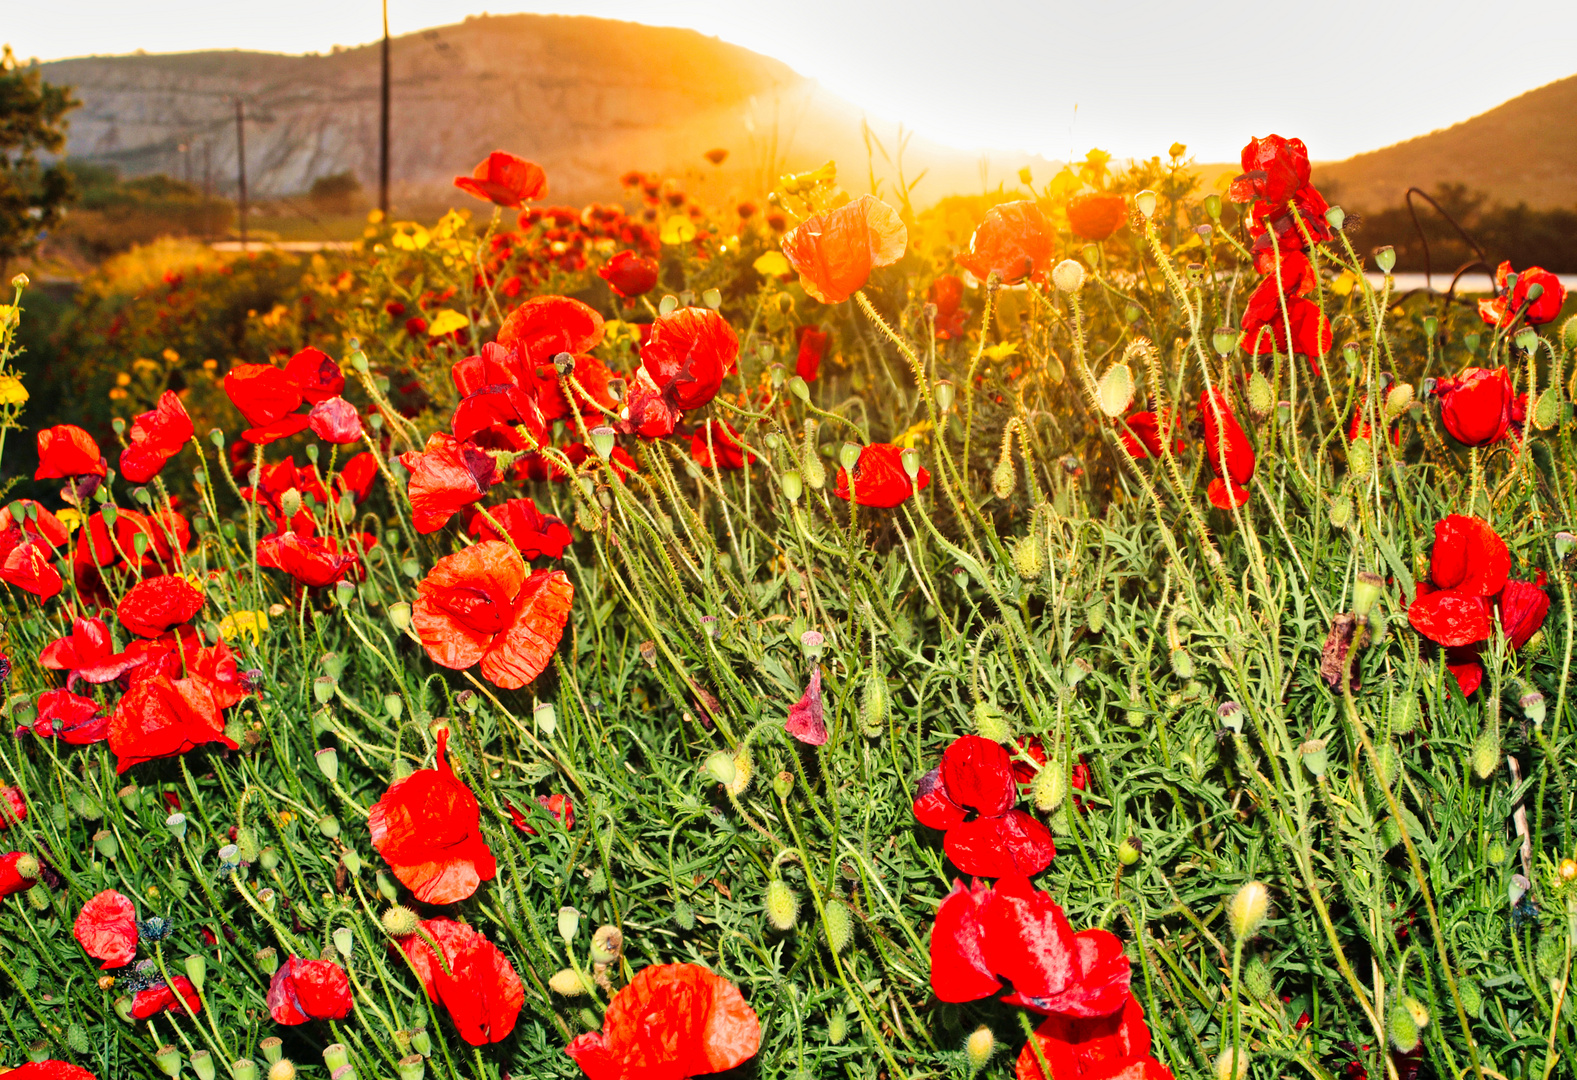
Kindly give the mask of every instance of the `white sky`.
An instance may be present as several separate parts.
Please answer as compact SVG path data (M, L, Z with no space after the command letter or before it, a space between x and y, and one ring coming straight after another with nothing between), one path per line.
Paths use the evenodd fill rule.
M1124 157L1159 153L1179 139L1204 161L1234 161L1247 136L1272 132L1303 137L1317 161L1341 158L1453 124L1532 88L1577 73L1577 4L1569 0L1521 0L1505 9L1451 0L1434 3L1358 0L1224 2L1220 0L905 0L575 0L521 5L502 0L389 0L391 26L396 35L456 21L480 9L586 14L692 28L777 58L879 117L904 121L928 136L965 148L1028 150L1059 159L1097 145ZM368 42L381 32L378 0L0 0L0 34L22 58L226 48L303 52Z

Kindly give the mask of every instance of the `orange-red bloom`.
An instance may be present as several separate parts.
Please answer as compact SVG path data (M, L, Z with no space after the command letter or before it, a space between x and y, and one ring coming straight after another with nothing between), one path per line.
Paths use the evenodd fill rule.
M1086 1018L1059 1014L1051 1015L1036 1029L1020 1053L1016 1063L1016 1080L1046 1080L1039 1064L1043 1056L1055 1080L1172 1080L1171 1071L1150 1056L1151 1037L1139 1002L1130 994L1121 1009L1108 1016Z
M468 532L482 541L503 541L494 527L495 521L506 531L523 558L528 560L541 557L560 558L573 538L568 526L556 516L542 514L532 499L521 497L487 509L492 521L480 513L473 515Z
M526 201L543 198L547 191L547 179L544 171L539 165L503 151L493 151L488 158L477 165L471 176L455 176L454 186L476 197L506 208L520 209Z
M24 876L17 867L23 858L33 858L24 852L10 852L0 856L0 898L8 897L31 888L38 881L37 877ZM38 871L36 858L33 862L35 875Z
M715 311L704 307L684 307L656 320L641 353L642 369L667 402L680 411L698 408L710 402L720 389L724 376L735 369L739 353L738 338L729 323Z
M101 969L120 967L130 963L135 956L139 936L133 902L115 890L104 890L86 902L75 919L73 933L90 957L103 961Z
M1207 496L1212 504L1221 509L1243 506L1250 494L1244 487L1252 477L1256 460L1253 448L1222 392L1217 389L1201 396L1200 410L1204 426L1204 440L1208 466L1217 477L1208 485ZM1223 473L1223 455L1225 459L1225 473Z
M134 1019L145 1019L166 1011L185 1017L189 1011L194 1014L201 1011L201 1001L192 983L185 975L174 976L173 983L158 983L138 991L133 998L131 1013Z
M538 570L528 574L520 555L500 541L487 541L438 560L430 573L419 584L411 622L429 656L442 666L461 670L479 662L483 677L504 689L516 689L535 679L547 665L562 636L575 590L563 571Z
M371 808L368 824L374 848L381 854L397 878L423 903L452 904L473 895L482 880L491 880L496 874L496 862L481 833L479 804L472 792L456 777L447 760L448 730L439 730L434 769L421 769L392 784L383 797Z
M1178 428L1178 418L1168 409L1164 408L1158 413L1153 411L1135 412L1116 422L1119 427L1119 436L1128 452L1137 459L1161 457L1163 449L1163 429L1169 434L1174 434ZM1173 453L1181 453L1186 446L1181 437L1176 437L1173 443Z
M155 408L134 418L129 433L129 444L120 454L120 473L127 481L139 484L146 483L159 473L166 462L177 454L193 436L193 424L175 391L165 390Z
M819 368L825 353L831 335L814 325L802 325L797 330L796 374L807 382L815 381L819 374Z
M967 313L961 306L964 293L964 284L961 278L952 274L938 276L928 289L928 299L935 307L935 332L938 340L950 340L962 337Z
M47 601L63 589L63 580L53 564L53 548L35 535L14 526L0 531L0 580Z
M76 1065L56 1060L26 1063L5 1073L6 1080L97 1080L89 1070Z
M275 971L266 999L272 1019L279 1024L298 1025L313 1020L337 1020L349 1015L353 1002L348 977L341 966L329 960L305 960L293 955Z
M811 217L782 237L782 251L799 275L800 282L808 294L827 304L840 303L865 286L874 267L889 265L901 259L908 244L907 228L892 207L868 194L830 211Z
M694 963L647 966L609 1002L601 1031L581 1034L565 1050L591 1080L631 1080L637 1076L654 1080L681 1080L734 1068L754 1056L760 1045L760 1021L730 981Z
M1437 387L1441 399L1440 412L1442 424L1457 441L1469 447L1477 447L1494 443L1504 436L1510 426L1515 395L1507 369L1503 367L1493 370L1469 367L1459 375L1441 379Z
M628 299L642 295L652 290L657 284L659 273L659 264L657 260L630 250L623 250L614 255L606 264L597 270L598 275L604 279L618 296Z
M357 540L352 537L342 552L337 537L306 537L294 532L281 532L260 539L257 546L257 562L259 566L283 570L302 585L311 588L321 588L335 583L359 568ZM360 543L364 549L377 541L364 533Z
M117 615L124 626L133 633L143 638L155 638L177 626L187 623L202 609L205 599L203 592L179 575L162 575L143 580L126 591L117 608Z
M76 425L62 424L40 430L36 437L39 465L34 476L35 480L89 475L106 476L107 467L97 443L89 433Z
M444 526L453 515L464 507L481 500L491 486L503 479L498 472L493 458L470 442L462 442L446 432L436 432L429 436L423 451L403 453L399 461L411 474L408 486L414 528L420 533L430 533Z
M1053 234L1040 209L1032 201L1021 200L1000 204L990 209L972 236L969 251L956 257L956 261L984 283L995 270L1004 284L1014 284L1044 272L1050 264L1053 248Z
M238 744L226 735L221 711L212 688L204 678L175 678L162 673L136 682L118 702L109 723L109 747L117 756L117 773L123 773L134 765L151 760L180 755L206 743L218 742L230 749L239 749Z
M1093 193L1075 197L1068 202L1067 212L1071 228L1075 234L1086 240L1097 242L1107 239L1127 221L1127 205L1123 196L1116 193Z
M570 297L550 295L532 298L507 316L497 335L497 344L505 349L518 351L524 357L524 364L534 372L537 365L549 363L559 353L579 354L588 352L603 338L604 326L602 317L587 305Z
M853 470L854 498L859 506L887 508L896 506L908 499L912 493L925 489L931 480L928 470L920 468L912 483L902 464L902 448L892 444L871 444L862 448ZM849 471L840 467L837 475L834 495L845 500L851 498Z
M448 919L434 919L421 921L418 927L442 949L443 963L421 934L413 934L399 942L431 1001L445 1005L462 1038L473 1046L504 1040L511 1033L524 1000L522 982L501 950L471 927Z
M1540 267L1530 267L1518 274L1514 285L1508 290L1507 286L1513 271L1509 261L1502 261L1495 274L1497 296L1478 301L1478 311L1486 324L1503 327L1510 326L1520 312L1528 325L1542 325L1557 318L1567 298L1567 291L1558 276ZM1530 299L1530 291L1534 285L1539 285L1539 296Z

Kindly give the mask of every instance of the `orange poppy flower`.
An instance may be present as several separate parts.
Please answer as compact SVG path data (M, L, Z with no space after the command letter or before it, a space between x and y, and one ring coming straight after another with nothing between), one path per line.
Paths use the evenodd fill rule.
M412 507L413 524L417 532L426 534L443 527L454 514L464 507L481 500L489 489L501 480L493 458L469 441L462 442L445 432L436 432L430 435L423 450L407 452L400 456L400 462L410 473L408 492Z
M782 238L782 251L799 275L801 284L810 295L827 304L842 302L865 285L873 268L897 262L903 255L908 243L907 229L894 209L869 194L838 208L809 218Z
M419 585L411 621L429 656L442 666L460 670L479 663L482 675L497 686L513 690L535 679L547 665L562 636L574 593L573 585L561 570L538 570L529 574L519 554L501 541L485 541L439 560Z
M969 252L956 256L956 261L984 283L993 270L999 274L1002 284L1011 285L1044 272L1050 264L1053 250L1052 232L1040 209L1030 200L1018 200L997 205L990 210L972 235Z
M604 321L595 310L580 301L565 296L549 295L533 298L509 314L500 328L497 338L497 345L522 353L526 365L534 372L536 365L550 363L555 355L562 352L577 354L588 352L603 339Z
M456 177L453 182L456 187L476 197L506 208L520 209L525 201L539 199L547 193L547 182L545 172L539 165L503 151L495 151L475 168L471 176Z
M1107 239L1123 225L1127 218L1127 205L1123 196L1115 193L1095 193L1079 196L1069 201L1067 209L1070 225L1074 233L1086 240L1097 242Z
M616 1080L637 1076L661 1077L676 1080L733 1069L755 1055L760 1045L760 1021L732 982L693 963L648 966L611 1000L600 1032L582 1033L564 1051L581 1066L589 1080Z
M371 807L368 824L373 845L397 877L422 903L445 904L461 901L473 894L482 882L496 876L496 862L481 833L479 803L468 787L456 777L447 760L448 730L439 730L435 768L419 770L391 785L384 797Z

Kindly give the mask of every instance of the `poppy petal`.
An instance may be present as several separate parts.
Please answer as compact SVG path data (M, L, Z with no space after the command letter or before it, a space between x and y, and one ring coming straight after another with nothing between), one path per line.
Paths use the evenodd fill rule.
M139 936L132 900L114 890L103 890L84 904L74 923L74 936L90 956L103 961L101 969L120 967L130 963L135 956Z
M812 667L807 686L801 698L790 706L784 727L789 734L807 745L825 745L829 736L824 719L820 667Z
M1445 646L1462 646L1487 639L1492 631L1488 603L1479 596L1464 596L1452 591L1437 591L1417 598L1408 608L1409 621L1416 631L1432 641Z
M1042 823L1020 810L1012 809L1002 816L977 818L949 828L944 838L944 852L961 872L983 877L999 877L1012 874L1033 875L1045 869L1055 856L1055 847L1050 831Z
M497 637L481 658L480 668L482 675L495 685L505 689L516 689L532 681L547 667L562 637L574 595L574 586L561 570L536 570L525 580L518 597L518 613L513 623Z
M956 805L974 810L984 817L1000 816L1013 806L1017 792L1011 768L1011 757L1006 749L999 744L975 735L964 735L955 740L944 752L941 761L941 777L948 796Z
M932 932L930 948L932 989L940 1000L953 1003L973 1001L993 995L1002 986L985 960L985 933L981 918L981 907L989 900L990 891L976 881L974 889L966 889L960 880L955 879L952 890L938 908Z

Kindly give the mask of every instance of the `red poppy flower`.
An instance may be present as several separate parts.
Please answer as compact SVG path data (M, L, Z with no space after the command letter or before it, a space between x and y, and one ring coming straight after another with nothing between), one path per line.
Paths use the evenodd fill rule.
M808 294L826 304L840 303L864 287L873 269L901 260L908 243L907 229L895 210L868 193L842 206L809 218L782 237L782 251L799 275L800 283Z
M180 1016L201 1012L201 1001L192 983L186 976L176 975L171 983L159 983L138 991L133 998L131 1013L134 1019L146 1019L165 1011Z
M1078 1017L1106 1016L1120 1009L1129 992L1130 966L1117 936L1096 928L1074 933L1059 905L1048 895L1033 888L1026 877L1013 874L987 889L978 880L967 890L960 880L938 908L931 940L932 988L940 1000L956 1003L978 1000L998 992L1002 980L1011 981L1014 992L1002 999L1004 1004Z
M231 402L252 427L242 434L248 443L265 444L297 433L306 427L308 420L305 416L294 413L302 402L302 391L288 376L285 371L269 364L239 364L232 367L224 378L224 389Z
M446 432L437 432L429 436L423 451L403 453L399 461L410 473L408 492L412 506L413 524L418 533L430 533L444 526L452 516L462 508L482 499L490 487L501 480L493 458L471 443L462 442Z
M507 316L497 335L497 344L506 349L518 351L526 364L532 366L548 363L559 353L579 354L588 352L602 340L604 329L603 318L588 305L568 297L550 295L532 298Z
M699 408L712 400L720 389L724 376L734 370L739 353L739 342L733 329L721 315L706 307L684 307L659 318L653 325L650 336L641 349L641 367L665 400L679 411Z
M479 512L472 517L469 528L470 535L484 541L499 541L503 539L494 528L493 520L504 528L525 560L543 557L560 558L573 538L568 526L559 518L541 513L532 499L522 497L488 508L493 522Z
M1484 669L1475 652L1477 646L1459 648L1447 648L1446 653L1446 665L1456 682L1463 697L1470 697L1482 685Z
M1372 437L1372 426L1367 419L1367 405L1366 398L1360 394L1348 429L1348 437L1350 441L1356 440L1361 438L1368 439ZM1401 447L1401 434L1399 422L1392 422L1390 426L1391 440L1395 446Z
M691 440L691 456L702 468L712 468L715 460L717 468L724 470L742 469L747 461L754 462L757 456L747 448L739 438L737 432L724 420L708 420L697 429Z
M1503 631L1513 648L1520 649L1543 625L1551 604L1548 594L1535 583L1511 579L1506 581L1498 599L1498 605Z
M1465 596L1488 597L1501 591L1509 576L1510 558L1507 546L1488 523L1476 517L1451 514L1435 525L1435 544L1431 551L1430 578L1436 588L1452 591Z
M1159 458L1162 453L1162 427L1170 434L1179 430L1178 418L1168 409L1163 408L1159 414L1151 411L1133 413L1119 421L1119 436L1128 452L1136 459ZM1172 453L1182 453L1186 445L1180 436L1174 439Z
M536 399L513 382L485 386L461 401L456 407L451 426L455 439L470 440L480 432L497 427L508 428L523 427L538 444L545 441L546 421Z
M811 671L806 688L801 698L789 708L784 727L787 732L801 742L810 745L824 745L828 739L828 732L825 723L820 666L814 666Z
M1037 1027L1016 1061L1016 1080L1047 1080L1039 1065L1043 1057L1055 1080L1172 1080L1171 1071L1150 1056L1151 1038L1140 1003L1130 994L1120 1010L1108 1016L1086 1018L1054 1014Z
M895 507L909 498L912 492L924 490L930 482L929 470L920 468L912 484L902 464L902 448L892 444L871 444L862 448L853 471L855 502L862 506L885 508ZM840 467L837 475L834 494L847 501L850 497L849 471Z
M328 960L305 960L293 955L275 971L266 998L270 1014L276 1024L299 1025L312 1020L339 1020L349 1015L353 1002L348 976L340 965Z
M14 526L0 532L0 580L47 601L59 594L63 587L63 580L53 564L53 550L45 541Z
M537 570L528 574L520 555L501 542L488 540L438 560L429 574L419 584L411 622L430 657L442 666L461 670L479 662L483 677L504 689L516 689L535 679L547 665L562 636L575 590L563 571Z
M460 397L466 398L489 386L518 383L517 369L522 361L518 353L494 341L483 345L479 354L466 357L454 363L450 370L451 378Z
M604 265L597 270L598 275L608 282L613 291L622 298L634 298L650 291L657 285L659 274L659 264L657 260L629 250L622 250L616 254Z
M115 890L103 890L84 904L74 922L74 936L92 958L103 961L101 970L124 966L130 963L135 956L139 936L133 902Z
M0 898L8 897L31 888L38 881L39 867L37 859L29 854L21 852L11 852L0 856ZM22 873L23 868L31 871L27 876Z
M571 392L576 401L577 409L572 409L558 382L556 373L550 365L541 365L535 391L537 403L545 420L549 422L570 417L577 411L585 417L598 417L601 424L604 410L615 411L619 403L609 385L616 376L602 361L593 356L583 354L575 357Z
M40 1062L29 1062L13 1069L4 1074L6 1080L97 1080L89 1070L76 1065L55 1060L47 1060Z
M117 615L123 625L134 634L146 638L154 638L180 625L190 622L205 605L204 592L179 575L163 575L143 580L127 590L117 608Z
M337 537L305 537L293 532L282 532L260 539L257 546L257 562L259 566L282 570L292 576L298 583L309 588L322 588L337 582L359 567L358 551L349 543L342 553Z
M970 271L978 280L985 282L993 270L999 274L1002 284L1011 285L1044 272L1050 264L1053 251L1053 234L1040 209L1031 201L1021 200L999 204L990 209L972 236L968 253L956 256L956 261Z
M161 471L165 463L177 454L193 437L193 424L175 391L165 390L155 408L134 418L129 432L129 444L120 455L120 473L127 481L138 484L146 483Z
M1494 443L1504 436L1511 424L1514 395L1508 371L1505 367L1492 370L1470 367L1458 375L1441 379L1438 385L1441 421L1453 438L1470 448Z
M572 801L567 795L556 793L550 796L537 796L535 802L557 821L561 823L566 831L572 830L574 823L574 809ZM506 801L505 805L511 817L512 824L523 833L535 836L537 831L528 825L527 818L511 803Z
M967 314L961 307L964 291L964 284L961 278L947 273L936 278L928 289L928 301L936 307L935 332L939 340L950 340L962 337Z
M326 442L341 445L358 442L362 435L362 426L358 412L354 406L341 397L329 397L315 404L308 414L308 425L314 435Z
M1204 438L1207 464L1217 478L1208 486L1207 495L1212 504L1224 510L1243 505L1250 495L1245 486L1254 473L1256 457L1252 446L1221 391L1215 389L1201 396L1200 410L1204 426ZM1222 471L1223 450L1225 457L1225 480Z
M101 618L73 618L71 633L48 643L39 653L39 665L50 669L70 672L111 655L113 648L108 627Z
M1045 869L1057 853L1050 832L1041 822L1015 807L1018 795L1010 754L1001 745L972 734L957 738L943 753L940 765L920 778L913 807L917 819L924 825L944 832L944 852L963 873L990 878L1017 873L1031 875Z
M1310 164L1306 146L1300 138L1287 139L1274 134L1261 138L1251 138L1240 154L1243 174L1233 179L1228 195L1234 202L1246 203L1258 200L1275 204L1285 203L1310 181Z
M34 480L90 475L103 476L107 475L107 467L96 441L82 428L67 423L40 430L36 437L39 465L34 476Z
M650 439L663 438L673 433L681 416L679 408L671 402L653 380L652 375L642 366L637 369L630 383L623 407L619 411L618 431Z
M183 754L203 744L217 741L232 750L240 747L225 734L223 719L214 694L206 680L197 678L172 678L165 673L136 682L120 700L110 718L109 747L117 756L117 773L123 773L134 765L151 760Z
M476 1046L503 1040L511 1033L524 1000L522 983L501 949L471 927L445 918L420 921L419 929L438 944L443 954L442 962L420 932L399 941L430 1000L444 1005L464 1041Z
M519 209L528 201L542 198L547 193L547 179L544 171L539 165L503 151L494 151L476 167L471 176L456 176L453 182L456 187L476 197L506 208Z
M236 656L222 640L211 646L192 648L196 638L188 638L180 641L167 660L164 673L174 678L184 673L194 679L204 682L214 698L216 707L223 710L239 702L248 692Z
M1267 279L1252 296L1243 320L1241 345L1254 355L1267 355L1275 351L1287 356L1302 355L1308 359L1314 374L1318 376L1321 371L1319 360L1330 352L1333 340L1331 325L1318 304L1304 297L1294 297L1286 300L1286 312L1284 316L1273 293L1267 303L1274 306L1274 311L1265 311L1261 294L1271 279Z
M27 818L28 810L25 798L21 790L15 787L6 786L0 789L0 830L7 829Z
M370 492L372 484L379 473L376 455L369 451L364 451L347 462L335 479L337 489L351 492L354 500L359 503L365 499Z
M1086 240L1098 243L1108 238L1127 221L1128 210L1125 198L1118 193L1092 193L1073 198L1068 203L1067 212L1072 232Z
M13 503L0 508L0 530L10 529L13 525L28 535L42 540L54 549L59 549L68 542L70 533L55 515L34 499L18 499ZM14 520L11 505L16 505L21 512Z
M797 330L796 374L807 382L814 382L819 374L819 368L831 335L814 325L802 325Z
M760 1020L732 982L698 965L684 963L647 966L613 997L603 1019L602 1031L580 1034L565 1050L591 1080L624 1080L638 1076L676 1080L729 1070L752 1058L760 1048Z
M1567 291L1558 276L1540 267L1530 267L1518 274L1516 282L1508 292L1507 284L1513 271L1509 262L1501 262L1496 273L1497 296L1478 301L1478 310L1485 323L1501 327L1510 326L1520 311L1527 325L1543 325L1557 318L1566 301ZM1542 293L1531 302L1528 297L1529 291L1535 283L1541 287Z
M122 508L116 516L113 543L109 542L101 514L91 518L78 547L89 545L94 548L94 563L107 566L121 556L124 565L147 571L159 566L170 570L181 563L179 556L190 546L191 533L189 523L176 511L158 511L148 515ZM142 538L142 554L139 558L137 538L140 534Z
M34 731L37 736L48 738L57 736L70 745L86 745L102 741L108 737L109 715L96 700L76 694L66 689L56 689L43 692L38 699Z
M337 362L316 348L308 347L298 352L288 361L284 370L286 377L306 402L315 404L340 396L347 384Z
M471 896L483 880L491 880L496 874L496 862L481 833L479 805L474 795L455 775L447 760L448 730L439 731L434 769L421 769L394 783L372 808L367 822L374 847L390 866L396 877L423 903L451 904Z

